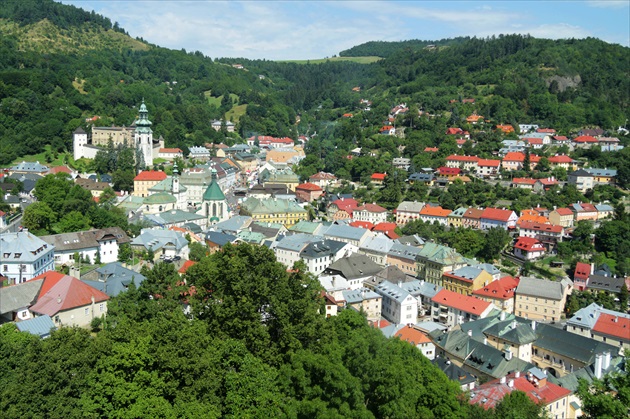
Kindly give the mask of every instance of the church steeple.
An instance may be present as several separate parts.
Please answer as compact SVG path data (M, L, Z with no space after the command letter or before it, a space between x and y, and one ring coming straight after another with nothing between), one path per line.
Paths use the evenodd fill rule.
M179 178L179 173L178 169L177 164L175 161L173 166L172 181L172 193L177 195L180 191Z
M209 218L209 222L212 224L222 221L229 218L229 210L227 201L217 182L217 171L213 168L211 172L212 181L203 194L203 203L205 216Z
M152 124L148 117L148 111L143 98L139 111L139 117L135 122L136 127L135 132L135 138L136 148L139 149L142 155L145 165L149 166L153 165L153 142L151 126Z

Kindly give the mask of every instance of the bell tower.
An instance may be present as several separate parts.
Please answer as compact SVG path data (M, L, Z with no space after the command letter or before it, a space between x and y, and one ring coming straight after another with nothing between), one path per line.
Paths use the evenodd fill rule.
M143 98L143 100L139 110L139 117L135 122L136 128L134 138L136 150L139 150L144 160L144 164L148 167L153 165L153 143L151 126L152 124L148 117L148 111Z

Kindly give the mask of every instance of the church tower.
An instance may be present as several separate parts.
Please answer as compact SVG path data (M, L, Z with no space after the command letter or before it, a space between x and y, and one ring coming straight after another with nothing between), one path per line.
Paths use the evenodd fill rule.
M75 161L81 159L79 158L85 157L85 148L88 143L88 136L86 132L79 126L73 133L73 151L74 157L73 155Z
M217 182L217 171L213 167L212 172L212 180L203 195L203 215L207 218L210 225L226 220L230 218L228 205L224 194L221 190Z
M152 123L148 118L148 111L145 104L144 99L143 100L139 112L139 118L135 122L136 127L135 134L135 145L137 150L139 150L144 160L145 167L153 166L153 151L152 147L153 140L151 127Z
M179 176L179 172L176 161L175 163L174 161L172 177L172 191L173 195L176 195L180 193L180 187L179 180L180 182Z

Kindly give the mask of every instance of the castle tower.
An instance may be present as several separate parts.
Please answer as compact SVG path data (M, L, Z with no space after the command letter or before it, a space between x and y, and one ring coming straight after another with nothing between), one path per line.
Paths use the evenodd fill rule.
M149 167L153 165L153 155L152 144L153 140L151 127L152 123L148 118L148 111L145 104L144 99L143 100L139 112L139 118L135 122L136 128L134 137L136 149L138 149L143 157L145 166Z
M75 161L85 156L85 147L88 143L88 134L79 126L73 133L73 155Z
M208 218L209 224L215 224L230 218L228 205L224 194L221 190L217 182L217 171L212 168L212 180L203 195L203 215Z

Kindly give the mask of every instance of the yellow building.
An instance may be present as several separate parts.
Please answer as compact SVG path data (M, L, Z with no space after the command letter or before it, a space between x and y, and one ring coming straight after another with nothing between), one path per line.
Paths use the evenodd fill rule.
M256 221L283 224L287 229L299 221L308 219L308 212L297 204L295 201L290 200L273 198L263 199L254 198L250 197L241 204L240 215L249 215Z
M464 295L471 296L473 292L489 284L493 279L490 273L480 268L471 266L466 266L453 271L444 273L442 277L443 287L451 291Z
M159 183L167 178L166 173L161 171L141 171L134 179L134 190L133 195L140 197L147 197L152 193L149 189L153 187Z

